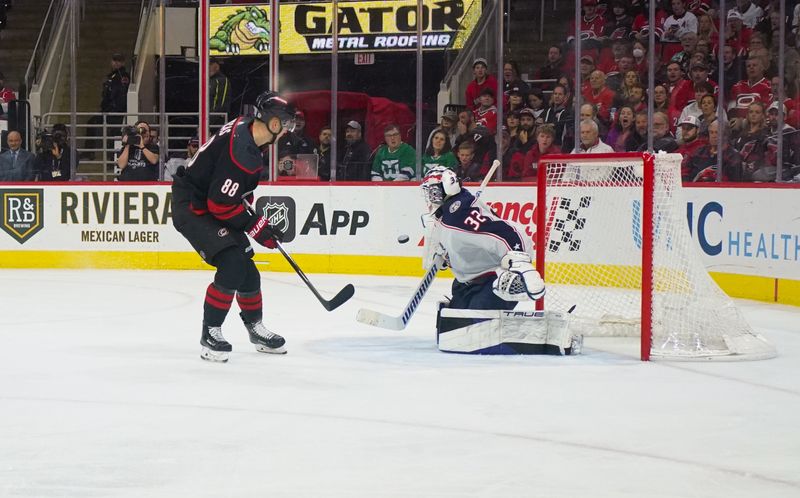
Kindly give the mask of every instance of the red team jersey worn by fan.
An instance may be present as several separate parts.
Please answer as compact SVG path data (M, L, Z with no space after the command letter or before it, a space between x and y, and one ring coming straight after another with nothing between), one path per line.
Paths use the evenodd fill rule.
M497 79L493 76L487 74L487 75L483 83L479 83L474 79L469 83L465 92L466 104L470 110L475 110L480 107L480 103L478 100L479 95L484 89L488 88L495 92L497 91L498 85Z
M221 127L220 131L201 147L189 163L185 173L186 182L191 188L190 208L196 215L210 214L224 225L236 230L243 230L253 222L255 216L247 211L242 201L244 195L255 190L260 179L263 162L260 149L255 143L250 128L253 118L239 118Z
M597 39L602 36L605 23L605 19L600 15L596 15L591 18L584 16L581 19L580 40L593 39ZM575 24L574 19L571 22L569 31L570 35L566 41L569 41L575 38Z
M482 126L488 129L491 134L495 134L497 127L497 109L494 105L485 109L479 108L473 111L474 119L476 126Z
M772 99L770 83L766 78L763 78L751 86L748 80L743 80L737 83L732 88L728 102L729 117L746 118L748 106L755 101L759 101L765 105L769 105Z

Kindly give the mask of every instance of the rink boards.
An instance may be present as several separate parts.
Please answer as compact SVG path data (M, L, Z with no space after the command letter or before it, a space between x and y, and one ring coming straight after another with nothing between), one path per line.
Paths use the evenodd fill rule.
M0 235L0 268L103 268L192 269L208 268L171 225L171 196L169 184L0 184L2 231ZM322 185L284 184L262 184L256 192L256 207L287 233L286 247L307 272L391 275L421 275L423 227L420 218L424 208L417 184ZM774 185L761 187L686 187L686 220L706 268L730 295L800 305L800 189ZM595 207L581 206L578 214L587 222L573 228L575 238L588 240L603 237L614 242L614 249L608 256L611 266L637 260L641 243L638 207L632 202L627 217L610 224ZM488 187L483 198L504 218L521 224L529 237L535 235L535 185L504 184ZM275 271L292 271L279 254L258 247L256 259ZM583 264L581 250L569 254L575 264ZM409 235L410 241L402 245L398 241L399 235ZM609 191L592 194L596 196L619 195Z

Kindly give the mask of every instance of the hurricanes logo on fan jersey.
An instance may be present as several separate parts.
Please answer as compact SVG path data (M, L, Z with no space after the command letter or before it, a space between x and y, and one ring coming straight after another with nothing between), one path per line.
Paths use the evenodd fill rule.
M295 238L296 226L295 220L296 212L296 208L295 201L290 197L274 196L276 197L260 197L256 203L256 211L263 214L268 220L271 226L283 232L283 242L289 242Z
M0 214L3 223L2 229L21 244L22 244L43 228L44 223L43 216L43 189L29 189L23 190L15 189L13 190L0 190L0 199L2 203Z

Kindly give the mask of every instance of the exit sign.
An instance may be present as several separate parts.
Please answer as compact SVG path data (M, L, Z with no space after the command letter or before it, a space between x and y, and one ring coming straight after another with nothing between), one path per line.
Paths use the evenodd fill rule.
M354 56L356 65L372 65L375 61L375 57L374 53L355 53Z

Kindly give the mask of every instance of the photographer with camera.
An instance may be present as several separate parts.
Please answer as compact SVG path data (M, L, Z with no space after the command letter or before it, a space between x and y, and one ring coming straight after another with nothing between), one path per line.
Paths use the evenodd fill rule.
M122 147L117 158L117 164L120 169L118 181L156 181L158 178L159 148L151 143L150 129L148 124L144 121L138 121L132 126L122 127Z
M35 163L35 175L37 180L48 182L69 181L71 177L71 157L69 145L67 145L68 137L66 129L63 125L54 125L51 132L45 130L38 135L36 139L36 147L37 153Z

